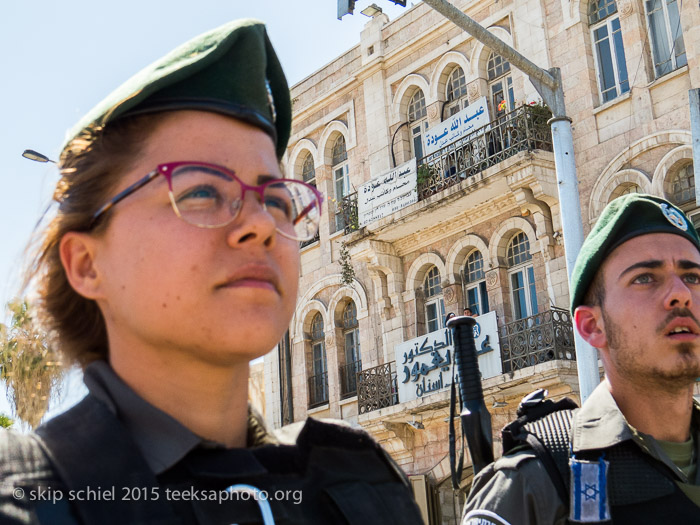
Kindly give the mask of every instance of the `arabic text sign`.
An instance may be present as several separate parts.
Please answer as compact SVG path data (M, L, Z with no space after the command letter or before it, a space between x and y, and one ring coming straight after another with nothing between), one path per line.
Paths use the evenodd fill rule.
M403 403L449 387L452 379L452 366L454 366L454 348L450 330L445 328L399 344L395 348L399 402ZM474 330L480 371L483 379L496 376L502 373L497 325L495 311L476 317L477 323Z
M387 216L417 201L417 181L416 160L415 158L369 181L361 186L358 191L358 212L359 226L361 227Z
M449 118L433 127L426 132L424 138L424 149L425 155L431 154L460 138L469 134L487 125L490 121L486 96L481 98Z

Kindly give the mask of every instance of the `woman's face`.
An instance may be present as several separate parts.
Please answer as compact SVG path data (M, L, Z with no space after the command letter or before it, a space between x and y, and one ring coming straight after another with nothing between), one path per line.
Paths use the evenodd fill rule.
M170 204L166 179L160 176L116 205L105 232L93 239L95 272L98 277L96 298L106 319L111 355L126 347L129 351L182 352L190 357L222 365L248 360L266 353L278 343L288 326L295 307L299 272L298 242L280 236L271 215L263 209L255 194L247 192L241 212L231 224L218 229L203 229L187 223L176 216ZM115 194L163 163L175 161L199 161L221 165L233 171L247 184L257 185L261 176L281 177L272 139L262 131L235 119L208 112L178 111L167 115L147 139L142 154L120 181Z

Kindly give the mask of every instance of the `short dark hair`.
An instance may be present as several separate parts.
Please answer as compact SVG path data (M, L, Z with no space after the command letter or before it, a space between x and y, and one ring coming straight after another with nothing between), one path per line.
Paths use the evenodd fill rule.
M605 295L605 288L602 268L601 266L596 273L584 296L582 304L588 306L603 306Z

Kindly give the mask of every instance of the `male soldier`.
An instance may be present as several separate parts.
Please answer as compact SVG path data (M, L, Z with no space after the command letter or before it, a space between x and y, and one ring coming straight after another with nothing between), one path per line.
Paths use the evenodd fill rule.
M599 350L606 378L573 415L568 457L570 467L563 466L563 491L558 489L551 471L533 448L520 447L488 466L476 477L464 511L463 524L562 524L571 522L657 523L700 523L700 478L697 466L700 420L700 406L693 398L693 389L700 372L700 239L693 225L681 211L661 198L636 194L618 198L607 206L582 247L572 275L571 306L576 327L584 339ZM564 502L558 494L569 495Z

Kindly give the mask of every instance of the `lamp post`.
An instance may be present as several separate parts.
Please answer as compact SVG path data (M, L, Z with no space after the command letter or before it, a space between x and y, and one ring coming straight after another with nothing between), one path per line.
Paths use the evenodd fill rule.
M33 161L44 163L51 163L56 164L55 161L40 153L34 150L29 149L25 149L22 155L23 157Z

